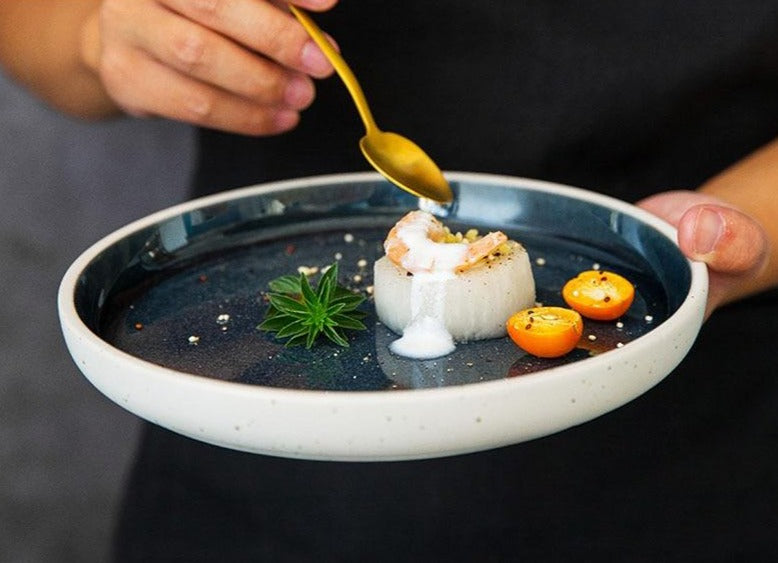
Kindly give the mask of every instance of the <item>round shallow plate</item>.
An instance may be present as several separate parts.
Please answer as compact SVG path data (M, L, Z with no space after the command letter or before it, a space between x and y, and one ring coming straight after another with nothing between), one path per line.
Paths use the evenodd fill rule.
M257 328L267 306L262 296L269 280L302 267L320 268L338 260L341 282L368 294L374 259L381 255L381 241L392 224L420 202L371 173L328 176L256 186L197 200L151 215L107 236L83 253L68 270L60 286L58 305L65 340L78 367L103 394L138 416L197 440L245 451L281 456L335 460L393 460L444 456L492 448L540 437L588 421L632 400L662 380L685 356L700 329L706 300L707 278L705 266L688 262L677 248L672 227L627 203L579 189L525 179L476 174L448 173L456 198L454 206L437 210L454 229L502 230L525 245L530 254L541 303L562 304L560 290L565 281L583 269L598 268L616 271L636 283L637 296L629 312L617 322L587 322L581 347L562 359L542 360L526 355L507 338L460 344L452 355L435 360L413 361L390 354L388 344L397 337L377 321L370 299L363 304L368 330L351 333L349 349L322 343L310 349L288 347Z

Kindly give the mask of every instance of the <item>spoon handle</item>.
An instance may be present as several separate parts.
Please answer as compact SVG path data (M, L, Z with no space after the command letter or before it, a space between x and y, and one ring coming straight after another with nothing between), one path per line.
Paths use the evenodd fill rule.
M316 24L304 11L290 4L289 9L302 25L306 31L323 52L333 66L348 90L356 106L360 116L368 133L378 130L362 89L353 73L338 51L334 48L320 28Z

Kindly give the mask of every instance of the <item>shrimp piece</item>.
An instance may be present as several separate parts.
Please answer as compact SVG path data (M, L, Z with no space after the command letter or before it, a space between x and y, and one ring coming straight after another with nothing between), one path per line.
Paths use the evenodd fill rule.
M467 250L465 254L464 261L456 267L456 271L460 273L465 271L473 266L493 253L502 245L508 241L507 236L499 230L495 232L491 232L484 236L468 244Z
M445 242L448 232L442 223L429 213L421 211L412 211L407 214L390 230L384 243L384 247L387 257L396 265L402 268L407 268L404 259L410 251L409 244L434 243L447 246L453 251L455 246L462 247L461 256L453 266L452 270L461 273L472 267L491 254L507 241L507 236L500 232L492 232L483 237L470 242L449 243ZM430 255L426 260L429 264L431 269L435 260ZM438 254L445 254L441 249Z

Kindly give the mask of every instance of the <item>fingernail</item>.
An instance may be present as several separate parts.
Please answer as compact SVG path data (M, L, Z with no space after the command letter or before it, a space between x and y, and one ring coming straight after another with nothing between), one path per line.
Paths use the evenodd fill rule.
M274 123L278 131L286 131L295 127L299 120L299 115L296 111L286 110L281 110L276 113L274 117Z
M695 222L694 247L695 254L704 255L711 253L715 248L717 243L723 233L725 225L723 220L719 213L708 208L704 208L699 211Z
M331 65L319 48L311 39L304 44L301 53L301 61L304 68L312 74L317 75L325 74L330 71Z
M287 85L284 95L285 103L292 108L301 109L308 106L312 100L314 93L313 88L309 80L301 76L293 76Z

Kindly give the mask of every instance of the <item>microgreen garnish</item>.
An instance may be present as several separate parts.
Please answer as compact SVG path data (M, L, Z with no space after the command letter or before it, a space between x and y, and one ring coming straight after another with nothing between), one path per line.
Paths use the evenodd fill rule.
M266 294L270 304L263 321L258 328L270 332L275 332L277 338L287 339L286 346L303 345L310 349L321 333L331 341L343 347L349 346L344 330L363 330L367 327L359 320L364 317L364 313L356 309L366 298L337 284L338 274L338 266L335 262L323 274L316 288L312 287L306 275L302 273L298 276L286 275L272 280L268 285L270 291Z

